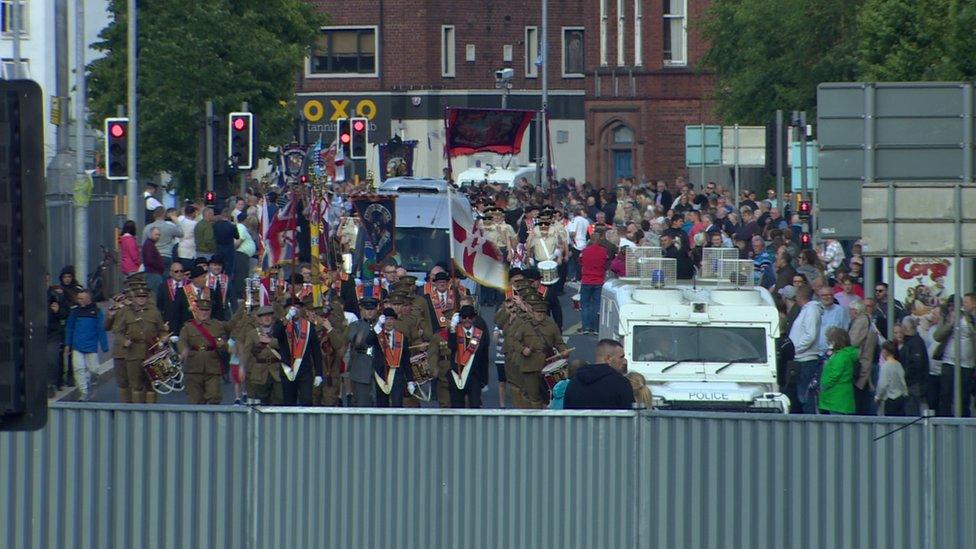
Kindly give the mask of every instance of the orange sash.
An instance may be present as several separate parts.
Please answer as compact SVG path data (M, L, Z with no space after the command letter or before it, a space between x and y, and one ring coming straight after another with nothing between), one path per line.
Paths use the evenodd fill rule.
M482 336L482 330L477 327L472 327L472 334L471 338L467 338L465 334L465 329L459 325L456 329L456 337L457 343L455 355L455 366L459 373L469 366L470 361L476 352Z

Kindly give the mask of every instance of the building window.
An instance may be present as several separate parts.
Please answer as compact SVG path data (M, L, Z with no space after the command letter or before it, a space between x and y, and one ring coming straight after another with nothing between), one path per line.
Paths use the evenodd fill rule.
M15 71L15 61L11 58L3 58L0 62L2 62L2 78L9 80L18 78L23 79L30 78L30 71L29 60L21 57L21 74L18 76Z
M539 47L539 35L537 27L525 27L525 72L526 78L534 78L538 77Z
M634 65L639 67L643 65L642 58L642 0L634 0Z
M456 50L455 41L455 27L446 25L441 27L442 35L442 77L455 77Z
M324 28L317 42L313 55L310 60L309 74L319 76L377 76L376 54L377 48L377 31L375 27L365 28Z
M14 21L14 0L2 0L0 3L0 32L5 35L12 35L15 29L19 28L22 36L27 35L29 22L28 11L28 0L22 0L18 1L19 7L18 17L19 23Z
M608 63L608 31L607 27L608 23L608 0L600 0L600 25L599 48L600 65L605 67Z
M617 7L617 65L622 67L625 66L625 17L624 0L618 0Z
M663 34L664 38L664 65L682 66L687 64L687 45L686 41L687 29L687 0L664 0Z
M562 29L563 35L563 68L562 72L564 77L584 77L585 65L584 29L581 27L565 27Z
M626 126L618 126L613 132L612 136L614 144L630 144L634 142L634 134L633 130Z

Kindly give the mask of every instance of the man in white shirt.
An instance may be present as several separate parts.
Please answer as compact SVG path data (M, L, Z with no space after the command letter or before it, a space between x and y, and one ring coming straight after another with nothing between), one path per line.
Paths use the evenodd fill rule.
M817 377L819 361L818 339L822 309L819 303L812 299L812 288L806 284L796 288L796 303L801 309L793 323L789 333L789 338L794 347L794 368L788 367L787 381L782 391L789 396L794 407L798 404L804 413L816 413L816 400L809 390L810 383Z
M180 259L184 259L190 261L187 265L192 264L192 261L197 257L194 231L198 221L198 213L196 207L192 205L187 205L184 209L184 214L178 218L178 223L183 233L183 237L180 237L177 249L177 254Z
M572 281L578 281L580 275L579 256L582 250L586 247L590 223L586 215L586 208L581 206L576 209L575 215L569 223L566 228L568 234L572 244L570 247L570 260L568 266L568 278Z
M158 208L163 207L163 204L154 196L158 189L157 184L150 182L146 184L144 192L145 212L145 224L149 224L153 222L153 212Z

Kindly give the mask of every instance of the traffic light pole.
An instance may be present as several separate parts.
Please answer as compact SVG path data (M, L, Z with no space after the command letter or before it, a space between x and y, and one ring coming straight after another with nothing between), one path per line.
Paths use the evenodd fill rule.
M206 191L214 191L214 154L213 145L214 141L213 128L213 120L214 114L212 101L207 100L205 104L205 114L206 118L205 127L205 144L206 150L205 155L206 185Z
M783 164L783 158L782 151L784 146L782 133L783 131L783 110L777 110L775 122L776 126L776 165L776 190L778 202L781 213L785 214L787 205L783 199L785 191L784 185Z
M129 177L126 188L127 206L130 218L136 223L138 237L145 224L144 205L140 206L137 163L137 146L138 118L136 85L137 81L137 13L136 0L127 0L127 45L128 67L127 95L129 124L128 129L127 165L129 172Z
M75 152L76 174L76 181L80 182L86 179L85 166L85 153L84 140L86 125L86 78L84 64L85 40L84 27L84 0L75 0L75 53L76 93L75 107L76 111L76 148ZM75 226L75 248L74 259L77 272L84 276L88 277L89 227L89 211L88 204L90 194L79 201L76 197Z

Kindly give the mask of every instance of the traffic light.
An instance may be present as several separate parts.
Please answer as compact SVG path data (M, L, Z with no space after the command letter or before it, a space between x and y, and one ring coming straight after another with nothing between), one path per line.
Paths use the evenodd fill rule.
M800 238L801 246L804 248L811 248L811 234L807 232L802 232Z
M801 220L805 221L809 219L811 215L812 208L812 204L810 200L800 200L798 207L798 213Z
M213 191L205 191L205 205L208 207L214 207L216 200L216 193Z
M0 222L0 347L0 431L41 429L47 421L47 365L45 336L50 305L46 295L45 274L48 270L45 223L37 221L45 219L44 142L43 94L37 83L30 81L1 81L0 86ZM83 280L87 273L79 273Z
M367 147L369 120L364 117L350 118L351 126L351 151L350 158L355 159L365 159Z
M299 182L301 185L305 185L309 183L309 178L307 174L301 174L299 177Z
M251 169L253 166L253 143L254 139L253 124L253 114L248 112L233 112L228 114L228 158L233 159L236 154L238 158L237 167L240 169Z
M344 157L349 158L351 157L351 144L352 138L350 128L350 119L340 119L336 121L337 127L337 133L338 145L341 149Z
M108 180L123 180L128 179L129 173L127 157L128 152L129 122L128 118L106 118L104 122L105 144L105 175Z

